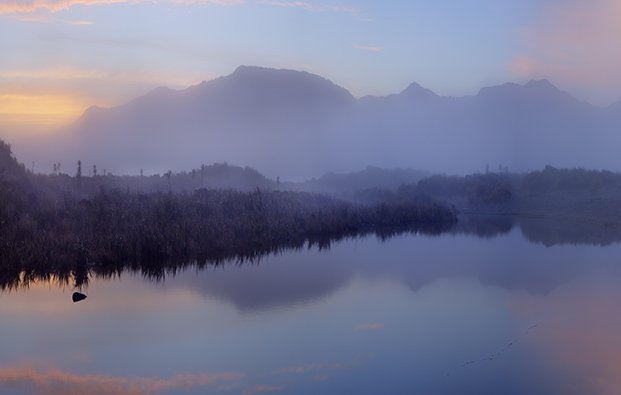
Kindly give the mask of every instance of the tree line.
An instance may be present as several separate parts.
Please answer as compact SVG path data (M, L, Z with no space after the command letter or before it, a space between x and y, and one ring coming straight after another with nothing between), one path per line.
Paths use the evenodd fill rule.
M325 249L333 240L371 233L384 237L396 231L425 232L435 233L452 226L457 217L447 206L433 201L392 201L370 204L358 204L320 195L298 192L256 189L252 192L229 189L197 189L175 193L171 190L147 192L137 189L111 187L103 182L96 191L87 188L87 178L79 170L74 178L64 175L36 175L29 172L11 155L9 146L3 143L0 149L0 288L11 288L42 279L73 280L77 286L83 285L91 273L106 276L118 275L125 270L139 271L151 278L159 278L189 264L197 265L216 264L230 259L249 260L286 248L298 248L315 245ZM66 187L68 181L75 181L72 188Z

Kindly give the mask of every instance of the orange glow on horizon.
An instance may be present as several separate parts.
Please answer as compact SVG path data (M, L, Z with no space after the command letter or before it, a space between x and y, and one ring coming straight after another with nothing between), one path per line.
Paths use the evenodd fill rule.
M75 97L63 95L49 94L31 94L11 93L9 94L0 94L0 122L5 124L16 125L53 126L57 126L69 123L79 117L89 105Z

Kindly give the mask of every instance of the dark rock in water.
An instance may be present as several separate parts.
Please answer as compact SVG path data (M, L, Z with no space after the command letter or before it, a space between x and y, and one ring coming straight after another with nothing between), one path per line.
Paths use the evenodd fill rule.
M78 292L74 292L72 296L73 303L81 301L87 298L88 297L84 294Z

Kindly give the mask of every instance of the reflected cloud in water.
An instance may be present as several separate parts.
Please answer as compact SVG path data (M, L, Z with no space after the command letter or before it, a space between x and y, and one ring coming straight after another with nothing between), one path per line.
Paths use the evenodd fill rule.
M592 275L564 285L545 297L537 295L522 294L516 296L515 307L517 311L525 316L540 316L544 322L538 330L537 335L529 339L538 351L540 358L556 368L558 376L566 376L571 385L564 393L570 395L587 394L621 394L621 378L619 374L621 367L621 317L619 313L619 300L621 300L621 290L619 278L611 277L606 273L596 273Z
M44 370L28 366L12 367L0 366L0 385L4 384L21 394L46 395L66 395L75 394L106 395L144 395L161 393L165 391L186 390L197 388L213 387L222 382L231 381L240 381L245 375L238 373L198 374L179 374L169 378L153 377L146 378L94 375L82 375L70 373L53 368Z

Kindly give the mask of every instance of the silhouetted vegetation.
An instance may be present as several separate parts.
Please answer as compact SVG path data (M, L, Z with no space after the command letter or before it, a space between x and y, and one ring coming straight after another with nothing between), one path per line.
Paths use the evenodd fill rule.
M120 189L143 193L160 192L172 192L176 193L189 192L202 188L215 189L234 189L244 191L254 191L257 187L263 190L270 190L277 189L277 183L267 178L253 168L235 166L224 163L218 163L210 165L203 165L198 169L194 169L188 172L176 172L168 171L163 174L144 175L142 169L139 175L132 176L126 175L114 175L104 171L99 175L97 166L93 165L90 176L86 176L82 168L82 163L79 163L75 177L60 171L60 164L54 164L52 175L38 174L30 174L29 177L40 191L51 198L60 198L65 194L70 194L88 197L98 192L102 187L106 189ZM76 189L79 174L80 189Z
M558 169L548 165L544 170L521 174L509 173L504 170L499 172L461 176L436 175L420 181L416 184L405 185L400 188L397 195L410 200L415 197L427 196L431 199L440 200L464 213L542 216L593 222L610 227L621 227L621 174L608 171L577 169Z
M62 174L49 176L28 174L10 154L10 148L6 145L2 181L4 187L0 193L0 288L12 287L42 278L75 279L79 287L89 274L114 275L126 270L139 270L147 276L157 278L189 264L205 265L233 258L246 260L285 248L299 248L310 245L327 246L331 240L372 232L383 238L395 231L423 231L436 232L453 224L457 218L446 206L430 201L425 203L404 201L362 205L313 194L298 192L256 190L252 192L199 189L188 192L148 192L108 187L118 181L114 176L84 176L79 162L75 178ZM93 184L99 180L98 192L92 192ZM167 182L172 183L174 179L169 172Z
M546 166L545 170L532 172L525 175L522 180L521 189L522 193L535 193L566 192L608 192L612 191L621 192L621 174L608 171L589 170L581 169L558 169L551 166Z
M363 170L356 172L339 174L333 173L329 173L325 174L319 178L315 178L301 183L286 183L283 187L288 189L319 193L326 193L341 196L349 199L359 191L376 189L394 193L401 185L415 183L426 177L430 176L430 173L409 169L384 169L370 166Z
M511 177L507 174L501 173L489 173L470 175L463 177L438 175L419 181L414 192L430 196L453 197L462 197L472 204L492 204L509 202L513 195L513 186ZM406 190L402 188L401 192L405 194Z

